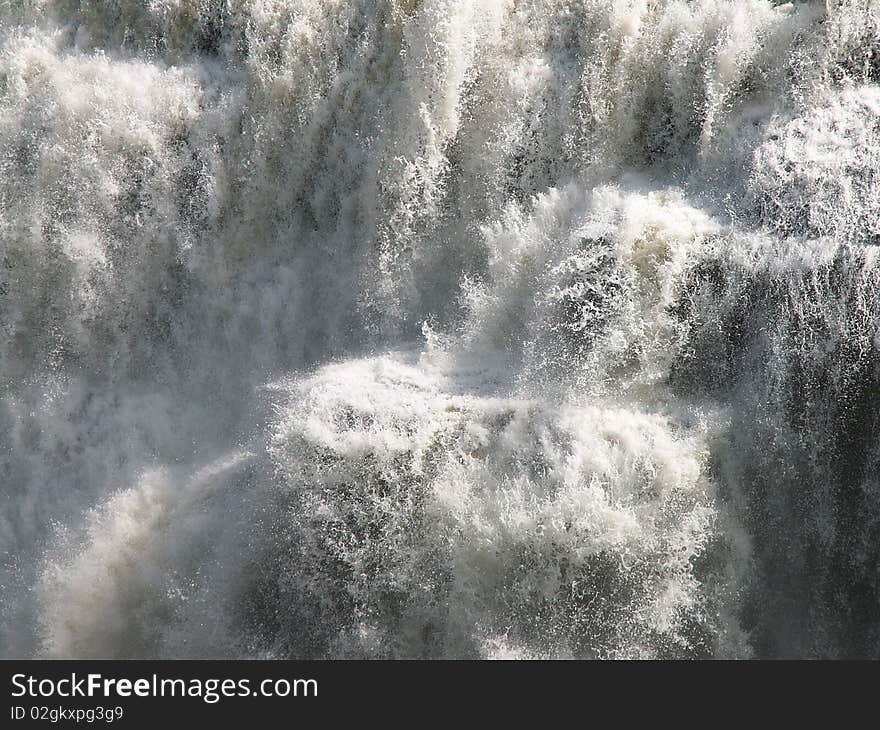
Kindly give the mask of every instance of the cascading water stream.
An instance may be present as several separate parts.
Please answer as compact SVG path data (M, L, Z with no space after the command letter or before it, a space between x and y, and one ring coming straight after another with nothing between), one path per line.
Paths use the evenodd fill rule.
M0 657L877 657L880 645L880 3L872 0L193 0L0 0Z

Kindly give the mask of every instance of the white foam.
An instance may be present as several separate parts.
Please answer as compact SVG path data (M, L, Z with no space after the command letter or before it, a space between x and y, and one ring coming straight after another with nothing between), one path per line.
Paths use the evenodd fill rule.
M871 509L847 512L852 495L871 495L877 450L866 402L876 381L878 266L877 3L684 0L251 0L243 2L33 0L0 4L0 503L0 654L7 656L743 656L755 651L843 653L859 622L837 606L832 564L870 532ZM790 596L803 612L779 608L790 594L767 589L774 575L793 575ZM873 556L867 547L852 558L852 576L868 570ZM816 563L785 564L786 555L807 556Z

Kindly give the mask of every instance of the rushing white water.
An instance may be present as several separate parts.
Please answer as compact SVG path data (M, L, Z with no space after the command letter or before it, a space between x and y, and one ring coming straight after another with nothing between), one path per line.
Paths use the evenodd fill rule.
M873 0L244 0L0 0L0 656L68 657L859 657L880 655L880 2Z

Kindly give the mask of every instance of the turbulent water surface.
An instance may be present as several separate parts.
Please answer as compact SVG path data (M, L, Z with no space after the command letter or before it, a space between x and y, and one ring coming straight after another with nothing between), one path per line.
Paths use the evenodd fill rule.
M8 657L877 657L880 652L880 6L875 0L151 0L0 0L0 655Z

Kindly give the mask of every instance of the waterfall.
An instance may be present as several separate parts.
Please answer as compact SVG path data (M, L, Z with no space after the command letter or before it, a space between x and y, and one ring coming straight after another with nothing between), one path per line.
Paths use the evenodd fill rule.
M0 0L0 656L58 658L623 658L874 657L880 650L880 1L868 0Z

